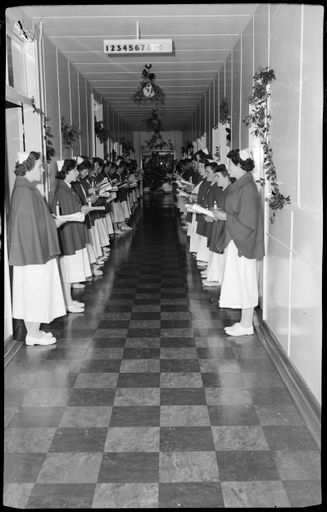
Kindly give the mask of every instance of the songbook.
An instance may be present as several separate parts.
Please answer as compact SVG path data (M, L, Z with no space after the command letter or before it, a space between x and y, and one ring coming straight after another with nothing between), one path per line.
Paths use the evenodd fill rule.
M191 183L181 178L182 179L178 180L179 182L183 184L189 186L193 188L194 185Z
M178 196L189 198L189 196L190 194L185 192L181 190L180 189L177 193L177 195L180 195Z
M80 212L76 212L76 213L64 215L56 215L57 218L66 222L72 221L77 222L82 222L85 220L85 216L84 213Z
M100 186L100 193L110 191L112 189L112 185L110 183L106 183Z
M196 203L192 205L192 211L194 211L196 213L202 214L214 218L214 215L212 211L202 207Z

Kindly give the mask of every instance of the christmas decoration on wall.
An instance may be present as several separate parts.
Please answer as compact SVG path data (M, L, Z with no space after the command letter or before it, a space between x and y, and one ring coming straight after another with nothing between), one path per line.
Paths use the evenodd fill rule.
M162 125L160 118L159 120L159 115L157 110L153 109L150 116L145 120L145 124L147 131L151 131L152 130L155 132L160 132Z
M64 115L61 119L61 129L63 144L66 149L72 149L73 145L78 139L80 134L82 133L81 130L74 125L71 125L68 121Z
M160 132L156 131L155 131L149 140L145 140L146 146L141 146L142 151L143 150L165 150L174 151L174 145L170 139L166 142L163 138Z
M135 154L135 150L131 142L126 140L125 139L122 135L119 140L119 143L122 147L122 156L127 157L129 157L131 152Z
M33 108L33 113L35 112L39 114L41 117L43 123L44 133L44 139L46 143L46 159L47 163L50 163L51 159L53 158L55 154L55 150L52 143L53 134L52 133L51 128L49 124L50 118L46 116L46 115L41 109L36 107L35 99L33 96L31 99L31 104Z
M152 72L150 72L152 65L150 64L146 64L142 72L140 82L136 92L132 95L131 100L135 103L141 104L154 103L158 105L163 105L165 101L165 97L164 93L160 87L155 83L156 75Z
M100 143L104 143L108 140L109 136L109 131L104 128L104 126L103 121L97 121L97 119L98 118L94 117L94 125L95 133L100 142Z
M249 101L251 108L251 113L242 121L248 126L253 126L254 129L251 133L258 137L263 148L264 158L264 166L265 174L271 186L271 194L266 199L272 212L270 219L271 223L274 222L277 211L281 209L287 204L291 204L290 196L285 196L280 192L279 187L280 182L277 179L276 169L273 160L273 152L270 143L270 126L271 116L269 111L270 83L276 79L273 69L266 67L259 67L253 78L254 79L253 92L252 96ZM265 180L261 178L260 183L264 184Z
M226 124L230 125L224 129L226 129L226 143L227 147L230 147L231 141L231 118L229 110L227 98L225 97L224 97L220 106L220 123L224 125Z

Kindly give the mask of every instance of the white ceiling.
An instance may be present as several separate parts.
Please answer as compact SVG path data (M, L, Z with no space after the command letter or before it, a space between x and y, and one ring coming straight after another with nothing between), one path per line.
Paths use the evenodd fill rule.
M144 64L152 63L152 70L156 75L156 82L165 92L165 106L161 107L159 113L163 123L163 129L170 130L183 129L226 58L249 22L259 4L158 4L138 5L53 5L21 6L22 11L36 26L43 16L43 31L99 94L108 100L113 108L128 124L132 130L145 130L144 120L153 107L134 104L130 98L137 88ZM103 39L135 39L137 35L137 22L139 22L140 37L146 39L173 39L173 54L113 55L108 56L104 52Z

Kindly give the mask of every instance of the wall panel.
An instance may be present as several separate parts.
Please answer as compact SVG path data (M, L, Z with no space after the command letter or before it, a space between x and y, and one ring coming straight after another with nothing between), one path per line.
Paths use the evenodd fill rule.
M299 149L300 153L299 164L300 168L299 197L299 206L318 211L322 211L322 175L320 171L322 164L322 119L323 111L321 107L321 99L323 92L323 28L322 24L323 6L313 6L303 5L303 42L302 69L302 89L300 127L300 135L301 141ZM314 186L311 185L314 178ZM312 134L317 135L312 138Z
M71 98L70 96L71 114L71 124L79 128L79 118L78 95L79 97L78 90L78 73L76 69L73 65L69 65L70 81L70 90ZM77 156L80 152L80 144L78 139L73 146L73 156Z
M321 360L322 338L321 298L322 284L321 273L309 263L303 260L300 255L293 254L291 281L292 285L291 302L290 345L290 358L315 396L319 403L321 401Z
M269 305L267 313L267 323L286 353L288 352L289 315L289 302L290 280L290 249L282 244L277 240L270 238L269 243L269 257L266 263L267 267L266 299Z
M253 43L253 31L254 21L252 18L242 35L242 82L241 93L242 97L241 104L241 124L240 128L241 132L240 136L241 140L240 144L243 149L249 146L249 129L242 120L249 114L249 100L252 95L253 75L254 48Z
M253 71L253 75L260 66L265 67L269 65L269 4L261 4L256 11L254 17L254 48Z
M300 97L300 75L301 19L301 5L271 4L270 53L270 65L275 71L276 79L271 86L271 112L272 116L271 125L271 143L274 153L274 160L278 174L278 178L281 182L280 189L286 195L291 194L292 201L296 202L297 190L298 144L299 105Z
M225 70L226 66L222 66L220 69L219 76L219 94L218 113L219 116L218 123L220 119L220 104L221 106L223 100L226 95L225 78Z
M68 65L68 61L64 55L60 52L58 52L58 75L57 79L59 84L59 92L60 114L60 121L63 116L70 123L70 95L68 94L69 88L69 75L68 77L69 70ZM71 149L68 149L63 146L62 149L62 158L69 158L73 155Z
M240 106L240 92L242 84L241 83L242 78L241 75L241 41L240 38L233 48L232 57L233 62L232 71L233 76L232 83L232 111L231 115L232 135L232 148L240 148Z
M232 57L230 53L226 60L225 75L225 90L226 92L225 96L227 99L230 115L232 112L232 107L233 109L232 100Z

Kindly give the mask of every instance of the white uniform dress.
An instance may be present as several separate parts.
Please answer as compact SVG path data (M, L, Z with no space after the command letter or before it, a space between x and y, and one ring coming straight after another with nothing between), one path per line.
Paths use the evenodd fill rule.
M55 318L66 315L66 311L58 267L57 258L53 258L44 264L35 264L19 266L13 266L13 305L12 312L13 318L20 319L29 322L51 323Z

